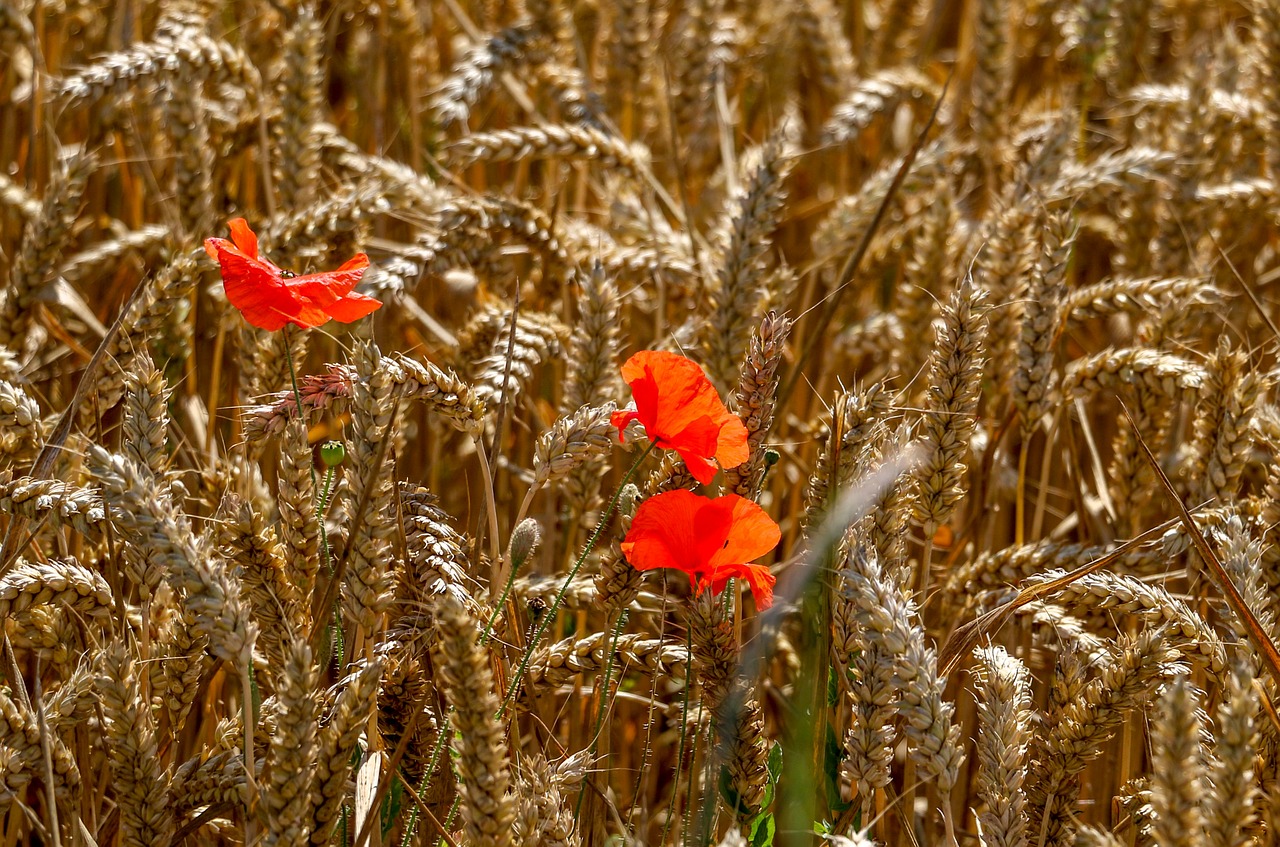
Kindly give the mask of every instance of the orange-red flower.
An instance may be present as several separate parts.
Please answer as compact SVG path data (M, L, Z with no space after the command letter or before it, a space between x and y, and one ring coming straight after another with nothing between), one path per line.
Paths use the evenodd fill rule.
M370 262L364 253L359 253L335 271L296 276L258 255L258 239L242 217L229 221L232 239L208 238L204 244L206 252L220 263L227 299L253 326L270 331L280 330L289 322L304 328L318 327L332 318L347 324L367 315L383 305L377 299L352 291Z
M638 570L673 568L689 574L695 591L700 594L708 588L718 594L730 578L742 578L748 582L758 609L765 609L772 605L775 578L766 566L751 563L776 547L781 537L780 527L755 503L732 493L712 499L682 489L658 494L640 504L621 548L628 562Z
M653 351L639 351L622 366L621 373L632 389L636 409L614 412L610 422L619 429L619 438L631 420L638 419L655 446L675 450L683 459L691 474L702 484L710 482L717 470L712 458L723 468L736 467L749 459L746 428L738 417L727 410L716 391L699 366L691 360L673 353Z

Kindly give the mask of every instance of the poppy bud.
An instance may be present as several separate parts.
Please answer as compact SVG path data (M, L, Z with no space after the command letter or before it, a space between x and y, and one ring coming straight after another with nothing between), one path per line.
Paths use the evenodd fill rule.
M540 526L534 518L525 518L516 526L511 535L509 549L509 557L513 570L519 570L541 541L541 531Z
M342 463L345 458L345 448L341 441L328 441L320 449L320 457L322 462L329 468L335 467Z

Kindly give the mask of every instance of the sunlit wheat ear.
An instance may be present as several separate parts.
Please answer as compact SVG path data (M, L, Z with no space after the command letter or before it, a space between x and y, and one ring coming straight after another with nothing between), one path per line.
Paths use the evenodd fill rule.
M391 571L392 537L396 532L393 473L396 456L394 447L397 409L396 385L403 382L404 373L392 359L383 357L373 343L363 343L357 348L354 380L352 386L352 425L347 454L347 486L342 493L342 505L348 521L348 578L344 586L343 604L345 614L367 634L373 632L391 599L392 578Z
M140 695L135 663L123 644L107 647L100 655L97 688L101 694L115 799L120 811L124 841L129 844L164 844L172 837L175 824L169 791L169 774L158 755L158 745L150 712Z
M275 692L274 730L268 749L265 770L265 786L262 797L265 822L269 841L284 845L306 845L311 825L311 791L318 751L318 721L320 706L316 693L318 678L306 640L299 638L288 642L281 649L282 661L279 665L274 686Z
M953 723L955 705L942 697L946 679L937 675L936 649L929 646L915 605L898 586L887 579L880 566L864 548L856 547L847 555L841 575L864 641L892 659L893 683L897 695L895 707L904 724L909 756L921 776L934 782L940 795L943 818L950 832L950 794L957 783L964 757L959 738L960 728Z
M944 313L931 359L930 382L920 434L925 446L924 461L913 471L919 493L913 504L916 519L921 523L927 539L948 520L964 495L963 479L966 471L970 437L976 424L975 415L985 363L983 344L987 330L983 292L975 287L971 279L957 287Z
M778 226L780 213L786 198L786 179L796 164L785 143L785 136L780 132L770 138L763 150L760 163L748 177L740 195L733 198L730 205L728 233L718 268L716 286L710 292L710 319L702 326L701 343L707 357L707 368L713 380L721 387L729 387L737 379L742 356L747 351L753 325L758 321L757 311L761 298L765 276L762 260L769 248L771 232Z
M1259 745L1255 718L1257 697L1252 685L1254 676L1248 661L1240 660L1233 664L1226 679L1223 696L1213 717L1213 747L1206 763L1205 784L1210 788L1203 804L1207 844L1217 847L1236 847L1247 843L1242 836L1255 823L1256 813L1254 806L1259 790L1255 780L1255 752Z
M740 366L735 408L747 428L750 456L746 463L726 471L725 486L741 496L754 500L759 497L766 470L766 445L774 420L776 397L779 381L779 371L792 321L771 311L765 315L759 326L752 334L748 351Z
M168 463L167 445L169 420L167 407L168 391L163 375L157 370L146 350L139 353L131 369L124 375L124 387L126 394L124 428L121 444L124 454L140 467L145 468L154 476L161 477L167 469Z
M855 479L855 475L869 448L883 440L887 433L886 419L889 415L891 395L884 383L875 383L865 389L841 392L835 399L823 443L815 463L806 494L806 526L816 527L839 496Z
M1251 418L1258 399L1269 387L1270 380L1266 374L1249 368L1247 352L1232 349L1225 335L1206 363L1205 380L1201 389L1201 400L1194 426L1195 434L1192 444L1193 458L1188 469L1195 502L1229 499L1237 494L1247 455L1252 446Z
M981 815L983 836L988 844L1010 847L1026 843L1026 801L1024 785L1032 726L1031 697L1031 676L1024 664L999 647L988 647L975 650L974 678L977 688L979 721L977 755L979 766L979 794L987 808Z
M50 428L42 418L40 404L21 387L0 378L0 459L20 458L34 455L38 447L42 445L46 432Z
M53 175L40 207L39 214L30 218L24 227L21 245L12 261L8 284L0 304L0 345L18 347L24 342L32 316L32 299L44 285L64 251L81 208L87 181L97 167L98 157L88 152L80 152L70 157Z
M504 730L495 717L499 704L486 651L478 642L478 625L457 601L445 596L437 606L438 643L436 661L447 700L454 710L450 721L456 735L455 748L460 782L460 810L464 829L471 843L504 847L512 842L512 827L517 811L516 797L508 793L511 780Z
M977 61L971 83L972 108L970 119L977 145L976 156L985 191L992 197L998 193L1002 177L1003 141L1001 104L1007 103L1013 80L1013 34L1010 29L1012 4L1006 0L983 0L975 5L976 18L974 32Z
M292 631L299 626L306 599L288 578L280 543L274 527L268 525L263 515L255 510L250 503L228 493L219 509L218 540L220 552L239 579L259 633L258 645L274 666L281 666L286 660L285 647L291 640Z
M204 75L189 67L183 67L165 85L164 112L175 154L172 176L179 214L183 230L198 239L208 233L214 222L215 204L214 175L217 159L210 135L203 89Z
M519 808L513 826L516 843L549 847L572 847L581 843L580 836L576 831L570 787L564 784L564 780L540 753L526 759L516 780L516 793L519 798Z
M1016 348L1017 357L1010 391L1019 416L1024 443L1041 423L1053 398L1058 379L1054 351L1061 320L1060 302L1064 294L1067 267L1074 241L1069 219L1064 213L1048 216L1044 226L1043 254L1033 266L1023 309L1022 324Z
M381 666L376 660L339 681L337 695L317 737L318 747L315 775L310 794L311 847L325 847L330 844L344 803L348 802L347 787L352 764L352 757L361 736L367 729L369 718L374 709Z
M286 425L280 448L280 467L277 477L277 506L280 519L279 530L288 578L302 598L311 598L320 565L320 523L316 516L317 496L313 483L313 454L308 439L306 426L301 419L293 419ZM305 617L298 624L310 631L309 605L304 603L300 609Z
M321 26L310 9L303 5L286 35L276 85L276 97L280 104L281 118L272 124L272 136L275 147L272 163L275 170L275 187L279 200L286 205L302 207L308 205L315 195L320 174L320 146L314 127L322 118L324 70Z
M1081 693L1062 705L1053 729L1033 742L1028 783L1029 832L1041 831L1047 834L1046 844L1068 845L1075 830L1073 813L1079 788L1074 779L1102 750L1101 743L1117 731L1126 712L1142 706L1162 682L1182 670L1178 663L1178 652L1163 629L1148 629L1135 638L1122 637L1113 653L1107 657Z
M1200 806L1203 796L1203 754L1201 746L1204 717L1198 707L1199 696L1187 678L1179 676L1166 685L1160 695L1156 719L1152 723L1153 770L1152 777L1152 804L1154 812L1154 830L1158 842L1164 844L1199 844L1204 820Z

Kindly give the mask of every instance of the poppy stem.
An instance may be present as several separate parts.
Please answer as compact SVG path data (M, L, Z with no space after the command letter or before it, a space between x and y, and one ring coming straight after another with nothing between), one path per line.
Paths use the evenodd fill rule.
M502 718L519 689L536 646L555 617L572 583L616 509L621 497L622 492L640 465L654 449L656 445L652 442L630 467L618 485L610 502L580 555L568 574L549 609L543 614L537 628L525 648L518 668L512 679L497 715L498 720Z

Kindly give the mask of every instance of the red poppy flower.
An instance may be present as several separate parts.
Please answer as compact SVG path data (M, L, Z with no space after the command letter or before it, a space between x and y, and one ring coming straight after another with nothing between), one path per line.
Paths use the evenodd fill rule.
M332 319L348 324L369 314L383 305L377 299L352 291L370 262L364 253L359 253L335 271L297 276L258 256L258 239L242 217L229 221L232 239L210 238L205 240L205 251L219 262L228 300L252 326L274 332L291 323L303 328L317 327Z
M640 504L621 548L628 562L638 570L673 568L689 574L695 591L700 594L708 588L718 594L730 578L742 578L748 582L758 610L772 606L774 577L766 566L750 563L775 548L781 537L780 527L755 503L732 493L710 499L687 490L679 489L657 495Z
M621 373L632 389L636 409L613 412L610 422L619 429L619 438L632 419L639 419L655 446L674 450L681 456L692 475L702 484L710 482L717 470L712 458L723 468L736 467L749 459L746 428L738 417L727 410L716 391L700 367L691 360L673 353L653 351L639 351L622 366Z

